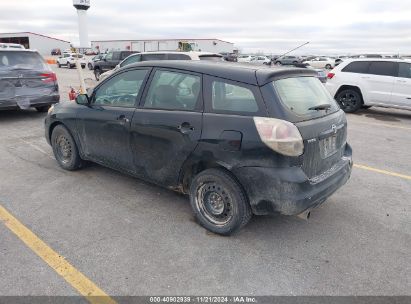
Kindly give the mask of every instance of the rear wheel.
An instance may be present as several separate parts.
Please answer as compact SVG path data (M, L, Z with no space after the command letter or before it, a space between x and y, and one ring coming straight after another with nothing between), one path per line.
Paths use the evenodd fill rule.
M275 65L279 65L279 66L283 64L279 61L277 61L276 60Z
M336 96L336 100L339 104L342 110L348 113L352 113L356 111L361 108L363 103L362 98L360 92L354 89L344 89L339 92Z
M221 169L207 169L196 176L192 182L190 188L190 202L197 219L203 227L212 232L223 235L229 235L235 232L248 223L252 216L251 208L249 204L248 199L242 187L230 173Z
M62 125L58 125L52 130L51 141L54 155L58 163L63 169L72 171L78 169L82 166L83 162L79 154L78 149L74 140L67 128Z
M326 64L325 68L329 70L330 69L333 67L329 64Z
M49 110L50 106L51 105L47 105L45 106L35 107L35 109L39 112L47 112Z

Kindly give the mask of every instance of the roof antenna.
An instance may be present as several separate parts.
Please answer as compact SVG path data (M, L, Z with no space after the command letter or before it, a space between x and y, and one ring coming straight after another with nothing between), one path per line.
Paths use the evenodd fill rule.
M307 42L306 42L291 50L277 57L279 58L289 53L302 47L310 43L309 41Z

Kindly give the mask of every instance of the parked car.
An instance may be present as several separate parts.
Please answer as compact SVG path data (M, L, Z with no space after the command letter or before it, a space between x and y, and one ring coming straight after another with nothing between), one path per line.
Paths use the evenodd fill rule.
M94 72L96 80L99 80L101 74L107 71L114 69L119 63L130 55L138 52L130 51L111 51L106 54L103 58L99 60L94 62Z
M63 55L57 58L57 65L60 69L63 66L65 66L71 69L75 67L76 65L76 61L78 60L80 64L83 69L85 68L87 63L85 57L84 59L84 55L76 53L63 53Z
M252 55L240 55L239 54L238 59L237 61L239 62L248 63L252 61L253 61L256 56Z
M113 69L101 74L98 80L102 80L106 78L112 74L120 68L133 63L145 61L162 60L189 60L223 61L223 56L219 54L206 52L196 52L192 51L188 52L167 51L163 52L148 52L142 53L132 54L125 59L120 63Z
M38 52L33 50L0 48L0 109L15 109L19 108L26 109L32 107L36 108L37 111L42 112L47 111L50 105L59 102L60 97L59 92L56 75L51 69Z
M91 95L79 95L75 102L63 102L51 109L45 121L45 137L52 147L57 163L66 170L80 169L84 160L92 161L189 195L192 208L201 225L213 232L228 235L238 230L248 222L252 215L279 213L288 215L305 214L322 203L349 179L352 163L350 146L346 143L347 125L345 115L315 76L315 72L305 69L246 67L230 63L173 61L155 61L133 64L122 68L95 87Z
M331 69L335 67L336 60L328 57L317 57L310 60L305 61L302 63L307 63L311 66L315 68L320 68Z
M51 55L61 55L61 50L58 48L53 49L51 51Z
M327 88L330 93L337 101L342 109L346 112L354 112L363 107L380 106L411 110L411 62L399 59L365 59L347 60L341 63L328 74Z
M277 58L275 62L276 65L292 65L297 63L301 63L301 58L296 56L283 56L278 58Z
M224 60L226 61L233 62L237 62L238 60L237 54L234 53L222 52L218 54L222 55Z
M87 65L89 69L89 70L93 70L94 68L94 63L96 62L104 59L104 56L107 54L97 54L99 55L95 55L87 64Z
M269 65L271 64L271 59L266 56L264 56L258 55L260 56L255 56L255 57L251 62L253 63Z
M23 45L19 44L11 43L0 43L0 49L25 49Z

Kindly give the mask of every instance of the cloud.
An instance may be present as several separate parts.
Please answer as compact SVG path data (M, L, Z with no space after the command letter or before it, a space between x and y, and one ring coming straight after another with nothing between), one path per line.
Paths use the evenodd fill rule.
M299 0L257 0L253 1L225 0L192 1L182 0L156 0L146 1L124 0L91 0L91 7L88 12L89 20L89 34L91 40L169 38L217 38L233 42L246 53L260 51L279 54L308 41L308 45L296 52L309 54L326 53L338 54L371 52L402 53L411 53L411 22L409 18L411 14L411 1L402 1L393 5L391 1L383 0L351 0L337 1L321 0L317 1ZM71 41L77 41L77 16L71 0L48 1L44 4L38 4L45 1L22 0L16 1L1 0L0 23L0 32L32 31Z

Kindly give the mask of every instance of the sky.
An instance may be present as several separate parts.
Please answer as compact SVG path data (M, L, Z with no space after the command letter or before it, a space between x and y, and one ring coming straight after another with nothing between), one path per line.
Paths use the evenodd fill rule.
M347 54L370 53L411 54L411 1L363 0L246 0L190 0L91 0L91 6L88 12L89 40L135 39L200 38L215 38L234 42L236 47L244 53L263 52L269 54L281 54L308 41L311 43L293 53L298 54ZM77 14L71 0L0 0L0 33L28 31L51 36L77 43L78 39Z

